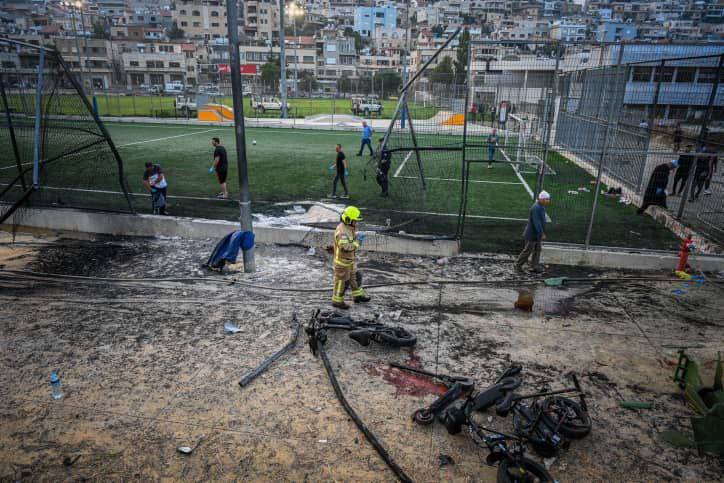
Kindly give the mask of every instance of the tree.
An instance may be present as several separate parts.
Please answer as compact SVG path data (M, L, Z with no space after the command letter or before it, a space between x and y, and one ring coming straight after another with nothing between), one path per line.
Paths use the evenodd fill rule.
M351 27L346 27L344 31L344 36L347 38L354 38L355 42L355 47L356 53L359 53L365 43L361 36L359 32L354 31Z
M280 64L278 59L272 62L268 62L262 65L261 70L261 75L262 81L265 86L270 86L272 91L275 92L278 90L278 85L280 81L281 73L281 69Z
M442 25L436 25L432 27L431 31L435 37L439 37L443 34L445 29L444 28Z
M307 71L304 71L300 73L299 86L302 91L310 92L314 91L318 89L319 84L317 80L312 73Z
M180 29L177 24L178 23L174 22L172 28L168 29L166 33L167 37L171 40L179 40L184 38L185 34L184 30Z
M388 96L392 93L397 93L401 85L402 81L400 74L395 71L389 70L391 71L383 71L374 76L375 87L375 91L383 95Z
M456 59L454 62L455 79L457 84L463 84L465 81L468 63L468 56L470 40L470 35L469 30L465 28L460 37L458 47L456 53Z
M344 93L348 93L352 92L352 82L350 78L348 77L340 77L342 78L338 78L336 83L337 85L337 90L340 92Z
M439 76L441 77L446 76L451 77L454 72L453 67L453 63L451 57L446 55L441 59L436 67L431 71L435 76Z
M110 39L110 32L106 30L105 24L101 21L97 21L97 22L93 24L93 37L101 39Z

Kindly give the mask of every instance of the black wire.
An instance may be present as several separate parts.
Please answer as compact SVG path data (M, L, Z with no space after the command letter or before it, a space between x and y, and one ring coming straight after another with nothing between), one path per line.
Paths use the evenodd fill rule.
M367 426L359 417L354 410L349 404L342 391L337 380L325 350L324 345L321 341L318 345L318 350L329 378L331 384L338 399L347 413L366 438L384 461L401 482L411 482L413 481L394 460Z
M260 375L267 370L272 363L295 347L301 331L301 323L297 320L296 313L293 316L293 321L296 325L292 339L285 346L268 358L263 361L257 368L243 376L239 383L242 388L247 386Z

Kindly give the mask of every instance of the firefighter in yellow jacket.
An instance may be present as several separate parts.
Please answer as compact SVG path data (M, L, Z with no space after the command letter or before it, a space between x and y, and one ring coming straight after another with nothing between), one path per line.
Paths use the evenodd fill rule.
M356 223L361 221L361 213L359 209L353 206L347 206L341 216L341 222L337 227L335 231L334 260L334 281L332 303L334 307L348 310L349 306L343 301L347 281L352 291L353 299L355 303L369 302L370 298L358 283L356 275L355 252L359 249L365 238L364 234L356 234Z

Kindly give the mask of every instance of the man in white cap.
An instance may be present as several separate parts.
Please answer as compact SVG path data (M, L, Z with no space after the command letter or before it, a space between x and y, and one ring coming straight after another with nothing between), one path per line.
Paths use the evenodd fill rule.
M524 265L532 254L531 266L533 271L538 272L542 271L540 264L540 257L543 241L546 237L544 228L546 221L546 215L545 206L549 204L551 199L550 194L546 191L541 191L536 202L532 206L529 211L528 221L523 234L526 243L524 248L517 259L515 266L516 271L521 272Z

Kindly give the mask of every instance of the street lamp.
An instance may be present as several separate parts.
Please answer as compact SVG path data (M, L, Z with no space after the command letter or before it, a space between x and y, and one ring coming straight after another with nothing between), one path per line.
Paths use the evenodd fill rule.
M81 88L85 91L84 78L84 73L83 62L81 56L81 52L75 20L75 9L81 5L79 1L74 2L66 1L61 1L61 5L65 8L69 8L71 11L71 17L73 34L75 38L76 47L80 72L80 80Z

